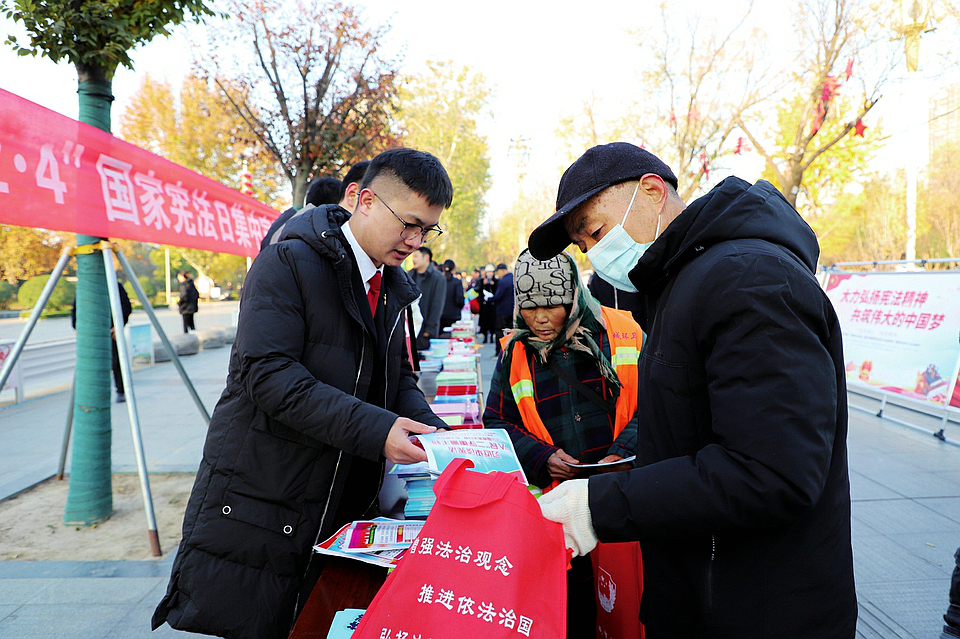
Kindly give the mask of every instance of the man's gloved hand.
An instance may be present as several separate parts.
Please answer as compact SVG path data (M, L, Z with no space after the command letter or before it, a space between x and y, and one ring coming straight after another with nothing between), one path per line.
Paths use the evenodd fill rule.
M573 556L583 556L590 552L598 542L597 536L593 528L588 498L588 479L575 479L562 482L559 486L543 496L538 500L545 518L562 524L566 546L573 550Z

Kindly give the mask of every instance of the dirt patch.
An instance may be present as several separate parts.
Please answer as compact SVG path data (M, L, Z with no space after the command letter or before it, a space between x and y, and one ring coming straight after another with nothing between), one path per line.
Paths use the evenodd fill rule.
M195 478L195 474L150 474L149 478L159 538L163 557L158 558L151 555L146 519L138 474L113 474L113 500L114 514L106 521L94 527L64 526L63 517L68 491L68 477L61 481L49 479L15 496L0 502L0 561L26 561L35 560L60 561L160 560L175 552L180 540L184 510Z

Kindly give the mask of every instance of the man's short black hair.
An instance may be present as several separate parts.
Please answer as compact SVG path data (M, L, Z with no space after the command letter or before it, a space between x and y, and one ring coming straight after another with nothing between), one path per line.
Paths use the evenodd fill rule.
M426 246L422 246L417 249L416 250L425 255L432 261L433 254L431 249Z
M339 202L339 193L341 182L337 178L326 176L314 179L310 184L305 199L305 206L318 206L324 204L333 204Z
M368 167L371 162L368 160L363 160L353 165L347 172L340 184L337 202L342 201L345 195L347 187L352 183L361 183Z
M449 176L439 160L429 153L407 148L396 148L382 152L373 159L368 167L361 184L361 189L366 189L382 173L394 176L410 189L425 198L430 206L442 205L446 209L452 204L453 189Z

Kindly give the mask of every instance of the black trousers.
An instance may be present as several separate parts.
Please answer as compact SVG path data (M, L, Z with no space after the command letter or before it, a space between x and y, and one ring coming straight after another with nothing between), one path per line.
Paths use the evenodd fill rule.
M591 558L588 556L574 557L571 561L571 569L567 571L567 637L571 639L592 638L596 636L596 600Z
M944 617L946 624L943 629L941 639L951 639L954 637L960 637L960 547L955 554L955 567L954 567L949 595L949 605L947 611Z
M112 353L112 368L116 391L119 395L124 393L124 389L118 349L116 339L111 339Z
M188 333L190 329L191 330L196 330L194 324L194 313L185 313L182 314L184 333Z

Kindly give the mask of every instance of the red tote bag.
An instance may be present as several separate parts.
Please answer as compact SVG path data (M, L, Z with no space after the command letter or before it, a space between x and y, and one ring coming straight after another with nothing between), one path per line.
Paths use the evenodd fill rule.
M486 474L469 471L470 461L459 459L451 463L435 483L436 502L418 538L375 597L354 634L354 639L458 639L463 637L561 639L566 637L566 568L568 560L561 525L543 518L538 504L527 488L510 475L498 472Z
M600 542L590 554L593 566L597 605L597 639L644 639L644 629L638 619L643 587L643 568L641 550L638 542L615 543L604 543Z

